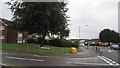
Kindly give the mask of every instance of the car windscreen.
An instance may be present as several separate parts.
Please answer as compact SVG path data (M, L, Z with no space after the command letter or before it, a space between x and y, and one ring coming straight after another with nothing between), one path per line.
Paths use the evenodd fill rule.
M114 47L120 47L117 45L111 45Z

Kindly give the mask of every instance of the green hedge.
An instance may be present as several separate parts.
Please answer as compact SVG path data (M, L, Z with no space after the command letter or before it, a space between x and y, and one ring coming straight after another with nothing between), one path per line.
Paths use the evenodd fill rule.
M64 47L78 47L80 45L77 43L72 43L71 41L63 39L55 38L51 40L49 40L49 45L53 46Z
M49 45L49 40L44 39L43 43L45 45ZM42 38L38 38L37 41L38 44L42 44L42 40L43 40Z
M78 42L74 42L74 43L68 40L56 38L50 40L46 40L46 38L43 43L45 45L55 46L62 47L76 47L76 49L79 45L79 43ZM32 38L28 38L30 39L27 39L27 43L33 43L42 44L42 41L41 43L42 39L40 38L36 39Z
M28 38L30 39L27 39L27 43L37 43L37 40L32 38Z
M28 40L27 38L27 43L33 43L38 44L42 44L42 38L35 39L33 38L29 38ZM43 44L45 45L49 45L49 40L44 39Z

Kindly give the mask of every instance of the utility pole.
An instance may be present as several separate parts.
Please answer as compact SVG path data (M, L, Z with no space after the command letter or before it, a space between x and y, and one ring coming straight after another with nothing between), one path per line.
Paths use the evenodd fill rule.
M80 39L80 24L79 26L79 39ZM80 44L81 46L80 40L79 41L79 51L80 49Z
M79 24L79 39L81 39L81 34L80 36L81 30L81 28ZM89 25L85 25L83 26L87 26Z
M79 26L79 40L80 38L80 24Z
M79 27L79 39L81 39L81 34L80 36L81 31L80 24ZM90 44L87 44L87 50L89 45ZM89 25L85 25L83 26L87 26Z

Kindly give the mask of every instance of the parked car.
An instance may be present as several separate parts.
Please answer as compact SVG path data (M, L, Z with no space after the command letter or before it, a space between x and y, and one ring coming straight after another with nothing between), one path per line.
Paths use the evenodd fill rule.
M80 48L82 46L86 46L84 44L80 44Z
M110 48L116 50L120 50L120 46L116 45L111 45Z

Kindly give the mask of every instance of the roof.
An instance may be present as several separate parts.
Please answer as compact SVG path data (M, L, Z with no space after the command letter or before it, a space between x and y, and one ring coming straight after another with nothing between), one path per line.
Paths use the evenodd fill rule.
M71 41L75 41L75 40L79 41L84 40L88 40L86 39L70 39Z
M85 40L85 42L90 42L95 41L99 41L99 39L91 39L89 40Z
M11 21L5 20L7 19L0 18L0 22L6 26L10 26L11 25Z
M0 22L6 26L9 26L1 20L0 21Z

